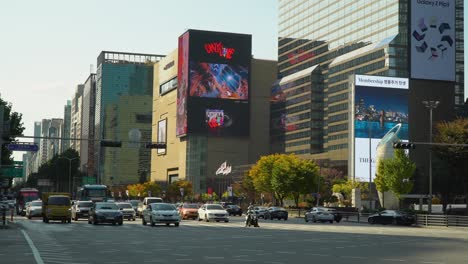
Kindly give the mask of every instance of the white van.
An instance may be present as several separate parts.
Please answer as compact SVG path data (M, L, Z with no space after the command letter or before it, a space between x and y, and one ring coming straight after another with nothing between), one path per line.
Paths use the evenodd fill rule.
M138 206L137 213L138 216L141 217L143 212L149 204L154 203L163 203L163 199L159 197L145 197L142 203Z

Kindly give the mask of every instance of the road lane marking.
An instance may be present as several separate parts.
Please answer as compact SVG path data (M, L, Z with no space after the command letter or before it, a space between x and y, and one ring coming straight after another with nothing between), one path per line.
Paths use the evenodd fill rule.
M276 251L276 253L281 254L296 254L296 252L282 251Z
M405 260L399 259L382 259L380 260L386 261L401 262L405 262Z
M367 259L367 257L353 256L339 256L342 258L346 258L361 259Z
M206 256L203 258L210 259L225 259L225 257L218 257L214 256L216 257Z
M32 251L37 264L44 264L44 263L41 257L39 252L35 246L33 242L27 234L22 228L21 231L23 234L30 247Z
M420 261L420 263L427 264L445 264L445 262L439 262L425 261Z

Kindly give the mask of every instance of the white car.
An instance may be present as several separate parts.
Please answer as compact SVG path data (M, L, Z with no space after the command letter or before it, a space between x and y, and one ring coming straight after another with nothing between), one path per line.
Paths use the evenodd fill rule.
M25 216L29 219L30 219L35 216L42 216L42 201L38 200L37 201L33 201L29 203L30 204L26 207L26 211Z
M313 221L314 222L320 221L321 222L328 222L333 223L334 219L334 215L330 212L327 209L318 207L315 207L305 214L305 222Z
M209 223L210 220L214 220L217 222L221 221L228 222L229 222L229 215L227 211L219 204L205 204L199 208L198 211L199 221L204 220Z
M158 223L162 223L168 226L172 223L177 227L180 222L180 217L179 212L176 207L172 204L164 203L152 203L147 205L146 209L142 213L142 224L145 225L149 223L153 226Z

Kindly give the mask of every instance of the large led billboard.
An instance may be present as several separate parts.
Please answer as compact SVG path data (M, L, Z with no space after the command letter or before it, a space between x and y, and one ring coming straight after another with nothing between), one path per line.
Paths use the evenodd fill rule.
M188 30L181 38L188 35L184 48L188 47L188 63L185 56L181 58L181 53L179 49L179 65L185 69L179 70L187 73L186 88L180 92L181 96L178 100L178 109L185 109L185 116L178 113L178 123L185 124L185 130L178 127L178 136L189 134L226 136L249 136L249 109L251 42L251 35L192 30ZM218 119L223 115L222 122ZM185 102L185 107L180 106Z
M189 79L189 74L188 70L189 62L189 32L187 32L179 37L178 50L178 72L177 79L178 77L177 100L177 112L176 135L179 136L183 136L187 134L187 106Z
M456 48L455 41L455 0L411 0L411 7L410 49L411 57L411 78L418 79L453 81L455 80L455 52Z
M376 76L355 75L354 83L352 90L352 111L351 132L353 145L352 148L352 168L354 168L354 177L360 181L367 182L371 179L375 179L377 145L385 134L396 125L401 124L399 135L400 140L408 140L408 93L409 81L405 78L400 78Z

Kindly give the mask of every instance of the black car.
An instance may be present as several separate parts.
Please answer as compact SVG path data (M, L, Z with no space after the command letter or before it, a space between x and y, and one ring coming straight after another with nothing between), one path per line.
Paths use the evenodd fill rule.
M235 216L236 215L242 216L243 211L242 210L239 206L235 205L228 205L224 208L226 208L226 210L230 216L233 215Z
M111 202L97 202L90 208L88 222L90 224L92 223L96 225L99 223L112 223L113 225L117 224L122 225L123 223L123 215L119 207L115 203Z
M415 218L414 216L400 211L392 210L384 210L384 211L371 215L368 219L368 223L373 224L390 224L407 225L411 225L415 223Z
M264 219L272 219L270 220L276 219L280 220L283 219L286 221L288 218L288 213L284 208L278 207L270 207L267 212L264 213Z

